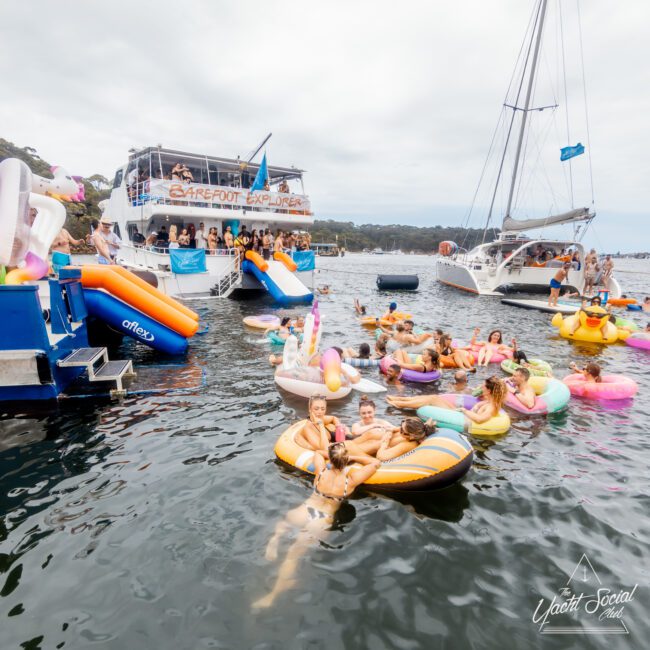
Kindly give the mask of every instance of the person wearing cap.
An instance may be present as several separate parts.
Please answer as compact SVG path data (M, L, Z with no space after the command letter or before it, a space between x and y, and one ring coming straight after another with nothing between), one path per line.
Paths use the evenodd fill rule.
M98 253L97 256L99 264L114 264L116 255L120 247L121 241L119 237L112 231L112 227L113 223L109 217L104 214L99 223L99 228L93 234L93 242Z
M388 310L382 317L382 319L389 320L387 321L393 322L397 320L394 314L397 308L397 303L395 302L391 302Z

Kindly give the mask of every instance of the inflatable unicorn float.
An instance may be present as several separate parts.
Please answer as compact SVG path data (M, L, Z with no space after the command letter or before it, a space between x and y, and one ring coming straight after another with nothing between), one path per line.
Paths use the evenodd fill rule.
M313 304L311 312L305 317L302 344L292 333L287 339L284 347L282 364L275 373L275 381L282 389L299 396L308 398L315 394L321 394L329 400L340 399L347 396L353 389L368 393L386 392L385 387L361 377L359 371L343 362L336 349L330 348L319 355L319 350L322 331L322 320L317 301ZM313 364L314 360L319 358L319 363Z
M48 179L32 173L28 166L21 160L10 158L0 162L0 261L0 267L15 267L6 274L4 283L10 285L20 284L25 281L38 280L48 274L48 254L50 246L65 223L66 212L61 200L80 202L84 200L84 188L80 177L71 177L62 167L51 167L54 178ZM36 210L36 216L32 218L32 209Z

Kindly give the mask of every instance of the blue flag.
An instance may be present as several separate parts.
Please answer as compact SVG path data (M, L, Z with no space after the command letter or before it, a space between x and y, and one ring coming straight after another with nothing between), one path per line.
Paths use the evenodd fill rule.
M265 183L268 179L268 172L267 167L266 154L264 154L262 161L257 173L254 181L250 188L250 192L263 189Z
M570 159L576 156L583 154L585 149L581 143L576 144L578 145L561 148L561 155L560 160L565 161Z

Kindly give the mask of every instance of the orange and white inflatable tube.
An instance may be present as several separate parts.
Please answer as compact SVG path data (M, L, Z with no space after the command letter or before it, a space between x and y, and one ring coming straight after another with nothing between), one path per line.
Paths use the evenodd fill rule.
M132 274L124 269L127 275L115 271L115 267L111 265L85 265L80 267L82 286L89 288L103 289L128 304L180 334L186 337L192 337L197 331L199 326L198 322L161 298L162 293L148 285L153 292L143 288L131 278Z
M286 266L289 271L294 272L297 270L297 265L293 259L288 255L286 253L277 251L273 253L273 259L282 263Z
M268 270L268 262L260 255L254 251L248 250L245 254L245 258L254 264L260 271L265 272Z

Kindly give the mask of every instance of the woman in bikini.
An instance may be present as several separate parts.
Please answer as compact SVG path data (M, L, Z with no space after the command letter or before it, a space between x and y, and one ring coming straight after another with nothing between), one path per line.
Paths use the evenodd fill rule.
M275 584L268 594L253 603L253 608L266 608L273 604L278 595L294 586L298 563L309 547L331 528L337 511L358 486L370 478L380 466L380 460L363 455L359 456L351 455L342 441L328 445L326 452L315 452L313 458L315 473L313 492L304 503L288 512L284 520L278 523L266 547L265 558L269 561L277 560L280 538L292 528L299 528L298 535L288 550L285 558L280 566ZM360 463L361 467L350 467L350 463ZM329 465L326 464L325 457L329 457Z
M496 376L491 376L484 381L480 400L471 410L454 406L438 395L425 395L409 397L390 396L386 398L389 404L399 409L417 409L424 406L436 406L444 409L461 411L470 420L478 424L486 422L497 415L505 402L508 392L504 381Z
M460 368L471 371L475 371L473 364L473 359L469 351L458 348L452 348L452 341L451 336L447 334L443 334L434 348L439 354L440 366L443 368Z
M377 426L369 429L355 439L345 441L345 445L351 455L358 456L375 457L382 461L390 460L398 457L413 450L428 436L435 432L435 423L430 421L425 424L418 418L408 417L403 420L399 426L388 425L381 428Z
M470 344L470 346L475 345L479 345L480 349L478 353L477 366L483 366L487 367L495 353L503 353L510 349L503 342L502 334L500 330L495 330L490 333L486 342L477 342L476 338L480 332L480 328L475 328Z
M392 355L395 361L402 369L406 369L424 373L434 372L440 368L438 352L433 349L429 348L423 351L421 355L421 362L412 362L407 352L403 350L398 350Z

